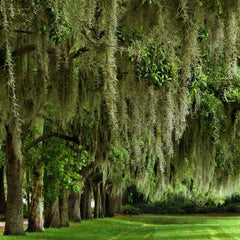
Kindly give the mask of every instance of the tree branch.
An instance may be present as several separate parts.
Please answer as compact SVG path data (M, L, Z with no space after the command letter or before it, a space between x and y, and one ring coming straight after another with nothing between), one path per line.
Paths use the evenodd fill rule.
M24 54L29 52L34 51L37 49L36 45L32 44L28 44L30 45L27 45L23 47L17 49L12 52L12 56L15 57L17 57ZM57 49L49 47L45 49L48 53L49 54L53 54L56 50Z
M26 146L24 148L24 152L27 152L28 151L33 147L42 141L44 141L44 140L52 137L56 137L62 139L73 142L77 144L80 144L79 138L78 140L76 137L72 137L64 135L54 132L55 133L49 132L37 138L31 142Z
M80 54L90 51L89 50L87 47L82 47L84 48L81 48L75 52L71 54L70 53L70 58L73 59L78 57L79 55L80 57Z
M24 54L29 52L34 51L37 49L36 45L32 44L28 45L27 45L23 47L17 49L13 51L12 55L13 57L17 57ZM73 59L78 57L83 53L87 52L90 50L86 47L82 47L84 48L81 48L75 52L70 54L70 58ZM46 47L46 51L50 54L53 54L56 50L57 49L53 48L48 47L47 49Z
M11 30L13 29L9 30L15 32L19 33L28 34L34 34L34 32L32 31L27 30L15 29ZM2 27L0 27L0 30L4 30L4 28Z
M15 57L22 55L28 52L30 52L36 50L36 45L32 44L28 45L27 45L23 47L17 49L13 51L12 56Z

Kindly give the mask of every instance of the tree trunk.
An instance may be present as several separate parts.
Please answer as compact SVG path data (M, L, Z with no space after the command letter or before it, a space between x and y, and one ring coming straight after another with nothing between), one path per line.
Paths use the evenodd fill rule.
M92 218L91 207L91 188L90 184L87 179L85 182L84 189L84 191L81 197L81 215L82 219L90 219Z
M30 180L29 171L27 171L26 174L26 183L27 187L26 185L26 190L27 204L28 213L29 213L30 205Z
M97 184L94 189L94 199L95 203L94 210L94 218L102 218L104 217L102 207L101 194L100 187L101 183L97 183Z
M124 205L128 204L129 190L129 188L128 188L125 190L124 191L122 194L122 205Z
M5 215L6 213L6 205L5 196L4 181L4 167L3 165L0 169L0 214L1 214Z
M6 127L6 155L7 177L7 185L8 189L7 200L6 223L5 228L4 235L24 235L23 220L23 204L22 183L23 179L22 160L22 142L20 139L19 134L15 132L13 135L10 131L7 125Z
M51 203L46 205L45 208L45 216L44 227L49 228L49 227L56 228L60 227L60 222L59 205L59 201L58 199Z
M66 189L61 189L60 192L59 203L60 219L60 226L63 227L68 227L69 225L68 207L68 193Z
M105 187L103 183L102 182L100 186L101 198L102 212L104 218L106 215L106 194Z
M28 228L27 231L32 232L44 232L43 214L42 212L43 204L42 193L43 187L44 165L43 165L40 152L42 148L42 144L38 144L38 154L39 156L34 158L30 173L32 185L31 192L31 199L28 210L29 210L28 224ZM35 123L34 121L35 129L36 127L38 133L34 135L36 136L34 137L38 137L43 134L44 119L40 118L36 118Z
M94 210L94 218L99 218L100 216L99 217L100 213L100 202L101 204L100 197L101 199L100 192L100 185L98 182L94 188L94 199L95 203Z
M115 196L115 213L121 213L122 209L122 193L118 194L120 195Z
M113 217L116 212L121 212L122 202L122 194L120 194L116 196L112 194L106 193L106 216L109 217Z
M69 220L72 221L77 222L81 222L80 204L81 199L81 195L77 193L70 193L68 199L68 210Z
M106 216L109 217L113 217L115 212L115 206L114 197L110 194L106 193Z
M29 208L28 228L27 231L32 232L44 232L44 225L42 209L43 207L42 195L43 183L43 179L44 169L42 165L41 167L41 160L38 160L36 165L33 168L33 178L32 185L33 183L31 194L31 200Z

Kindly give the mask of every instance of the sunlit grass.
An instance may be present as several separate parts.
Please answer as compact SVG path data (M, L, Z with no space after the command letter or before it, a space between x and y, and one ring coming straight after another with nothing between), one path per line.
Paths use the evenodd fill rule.
M120 217L101 219L96 219L82 222L81 224L72 223L70 228L52 229L46 229L46 232L42 234L32 233L27 233L26 236L14 237L0 236L0 239L4 239L19 240L23 239L36 240L81 240L87 240L91 239L96 240L104 240L127 239L131 240L148 239L150 240L155 239L175 240L182 239L230 239L228 240L236 239L240 239L240 217L212 217L200 215L178 216L145 215L137 217Z

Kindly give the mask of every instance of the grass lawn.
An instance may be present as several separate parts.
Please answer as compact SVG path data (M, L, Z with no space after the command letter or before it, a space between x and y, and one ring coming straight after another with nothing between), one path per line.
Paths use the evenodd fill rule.
M84 221L80 224L72 223L70 228L52 229L46 229L46 232L42 234L29 233L25 236L11 237L13 236L0 236L0 240L4 239L19 240L25 239L34 240L91 240L107 240L122 239L135 240L147 239L151 240L156 239L174 240L189 239L197 240L198 239L240 239L240 216L221 217L217 216L195 215L174 216L164 215L143 215L136 217L119 217Z

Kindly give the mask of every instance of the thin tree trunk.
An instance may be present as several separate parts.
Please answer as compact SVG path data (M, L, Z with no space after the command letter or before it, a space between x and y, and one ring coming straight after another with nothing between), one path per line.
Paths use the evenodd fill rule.
M29 213L30 203L30 182L29 171L27 171L26 174L26 183L27 187L26 188L27 202L27 207Z
M84 191L81 197L81 215L82 219L90 219L92 218L91 207L91 188L90 184L87 179L85 182L84 189Z
M0 169L0 214L4 214L5 216L6 212L6 206L5 195L4 180L4 167L3 165Z
M81 222L80 204L81 199L81 195L78 193L70 193L68 199L68 208L69 220L72 221L77 222Z
M94 191L94 199L95 203L94 210L94 218L102 218L104 217L102 207L101 195L101 191L100 187L101 183L99 183L95 186Z
M42 212L43 204L42 194L43 186L44 166L42 162L40 151L42 148L42 144L39 144L38 149L39 157L33 159L33 164L30 173L32 185L31 192L31 201L28 208L29 212L28 223L28 227L27 231L32 232L44 232L44 228L43 213ZM35 136L36 137L43 134L43 132L44 120L41 118L37 118L34 123L36 128L38 132Z
M101 199L102 212L103 216L101 217L105 217L106 215L106 194L105 187L103 183L100 184Z
M99 186L100 186L98 182L94 188L94 203L95 201L94 210L94 218L99 218L100 210L100 190Z
M68 227L69 225L68 207L68 193L66 189L61 189L60 192L59 203L60 219L60 226L63 227Z
M45 216L44 227L48 228L50 227L55 228L59 228L60 226L60 222L59 205L59 198L52 203L46 205L45 208Z
M5 228L4 235L23 235L25 234L23 226L23 204L22 183L23 179L22 158L22 142L19 137L18 133L13 134L10 130L8 126L6 126L6 155L7 177L7 183L8 189L7 200L6 223Z

